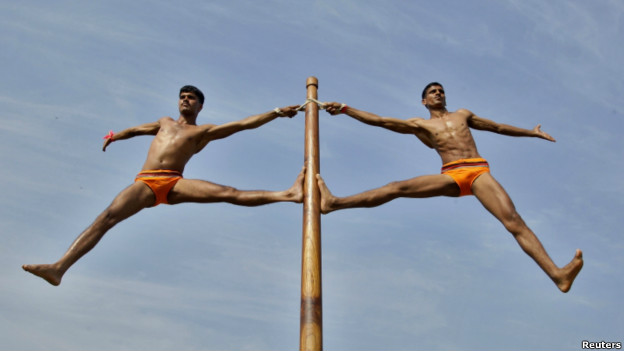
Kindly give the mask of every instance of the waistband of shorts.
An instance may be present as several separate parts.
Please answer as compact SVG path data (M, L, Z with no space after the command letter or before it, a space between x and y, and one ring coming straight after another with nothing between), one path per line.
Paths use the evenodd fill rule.
M489 167L488 163L485 159L481 158L470 158L466 159L461 159L447 163L442 166L442 172L443 172L459 168L472 167Z
M150 177L167 178L182 177L182 173L178 171L170 170L143 170L137 174L136 178L148 178Z

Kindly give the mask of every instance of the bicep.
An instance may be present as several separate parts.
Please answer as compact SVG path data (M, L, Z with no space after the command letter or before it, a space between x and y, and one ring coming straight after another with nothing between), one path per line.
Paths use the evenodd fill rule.
M160 128L160 123L161 122L158 121L141 125L140 125L134 128L137 135L156 135L158 132Z
M146 135L156 135L160 128L160 122L158 121L156 122L148 123L125 129L115 134L115 140L122 139L127 139L135 136Z
M238 121L234 121L219 125L214 125L207 130L207 135L210 140L221 139L229 136L241 130L240 124Z
M411 134L415 133L419 130L419 126L417 122L418 119L411 119L405 120L396 118L388 117L382 117L382 121L381 125L385 128L397 132L407 134Z
M489 131L496 132L499 128L499 124L491 120L484 118L478 116L471 113L471 114L468 118L468 123L469 127L479 130Z

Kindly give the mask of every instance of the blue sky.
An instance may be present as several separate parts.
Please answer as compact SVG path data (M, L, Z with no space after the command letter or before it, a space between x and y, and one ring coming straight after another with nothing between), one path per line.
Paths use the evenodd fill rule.
M419 100L422 87L432 80L444 83L449 109L466 108L485 118L529 129L540 123L558 142L473 132L480 152L557 265L568 263L577 247L584 251L585 265L570 293L562 295L495 219L473 198L400 199L377 208L338 211L322 217L324 338L325 350L526 350L581 349L581 341L624 341L622 212L624 191L621 136L624 100L624 5L619 1L540 1L536 0L411 2L403 1L218 1L185 3L140 1L58 1L0 2L0 71L0 149L3 199L0 222L0 350L290 350L298 348L302 205L284 203L250 209L226 204L160 206L143 211L112 229L96 248L70 269L58 288L21 271L21 264L54 262L119 191L131 183L143 163L151 137L139 137L111 145L105 154L101 152L102 135L170 115L177 118L177 92L182 85L195 84L207 96L198 123L223 123L305 100L305 81L310 75L319 78L319 100L340 102L388 117L429 117ZM334 194L344 196L422 174L439 173L440 158L416 139L320 112L321 172ZM291 185L303 162L304 113L212 143L189 163L184 175L247 189L283 190Z

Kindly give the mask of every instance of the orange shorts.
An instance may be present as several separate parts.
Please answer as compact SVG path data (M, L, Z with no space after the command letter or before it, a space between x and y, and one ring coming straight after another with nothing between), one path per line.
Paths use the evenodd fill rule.
M441 173L451 176L460 188L460 196L472 195L471 187L475 179L479 177L481 174L489 172L489 164L485 159L479 158L472 158L468 159L462 159L444 164Z
M147 185L153 192L156 198L156 200L153 206L163 203L168 205L167 197L169 192L178 181L183 178L181 173L177 171L167 170L143 170L136 176L135 181L141 181Z

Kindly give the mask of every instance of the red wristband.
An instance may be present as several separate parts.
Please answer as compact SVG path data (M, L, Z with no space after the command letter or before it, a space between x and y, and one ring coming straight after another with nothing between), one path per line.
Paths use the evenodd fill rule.
M341 108L340 113L345 113L347 108L349 107L345 104L342 105L345 105Z
M112 143L114 134L112 130L107 134L107 135L102 138L105 139L110 139Z

